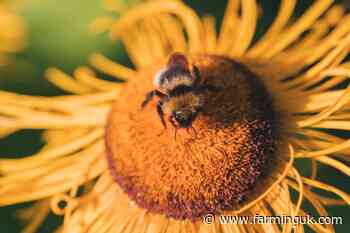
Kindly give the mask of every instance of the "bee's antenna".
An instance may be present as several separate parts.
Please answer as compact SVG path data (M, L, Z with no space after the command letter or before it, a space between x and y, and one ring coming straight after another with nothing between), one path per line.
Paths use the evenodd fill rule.
M174 139L176 142L177 131L177 127L175 127L174 130Z
M170 122L174 128L174 139L176 142L177 130L177 126L174 121L173 117L170 116L169 119Z
M193 130L196 140L198 137L197 132L195 128L192 126L191 125L191 129Z
M190 133L189 130L191 129L193 132L195 136L195 139L197 139L197 133L196 129L192 126L189 128L187 128L187 132Z

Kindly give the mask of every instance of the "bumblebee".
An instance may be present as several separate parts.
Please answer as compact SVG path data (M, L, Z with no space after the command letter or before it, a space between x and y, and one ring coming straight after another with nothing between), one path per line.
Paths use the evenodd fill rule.
M154 83L155 89L149 92L141 105L142 109L156 96L160 98L157 104L157 111L161 122L165 129L167 128L165 117L167 115L170 123L174 126L175 129L180 128L192 128L192 123L203 110L204 102L204 96L205 92L216 92L221 90L222 88L207 84L201 84L201 76L198 67L194 66L191 71L187 57L179 53L173 53L170 57L164 69L162 69L154 76Z

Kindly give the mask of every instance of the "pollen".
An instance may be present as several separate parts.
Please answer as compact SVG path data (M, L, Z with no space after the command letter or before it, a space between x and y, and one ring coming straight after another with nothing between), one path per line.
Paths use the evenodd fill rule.
M206 93L204 110L193 123L196 132L179 128L177 138L173 137L174 129L170 127L164 129L158 117L156 110L156 99L141 111L140 106L147 92L153 88L152 83L153 77L165 62L140 72L138 77L127 83L123 92L114 104L109 116L105 135L109 168L114 180L129 197L133 201L139 206L153 213L160 213L173 218L194 220L208 213L221 213L226 210L237 210L240 204L254 195L266 172L274 159L278 134L278 127L273 105L273 100L257 75L236 61L221 56L203 55L190 55L190 61L199 68L203 83L224 87L222 91L215 93Z

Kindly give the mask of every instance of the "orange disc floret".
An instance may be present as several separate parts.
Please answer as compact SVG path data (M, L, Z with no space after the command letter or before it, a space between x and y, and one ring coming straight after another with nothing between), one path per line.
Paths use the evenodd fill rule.
M275 152L277 132L276 122L272 100L264 86L257 76L242 65L230 59L218 56L200 55L188 56L192 64L198 66L203 83L224 87L222 91L215 93L207 93L205 97L205 105L204 110L193 123L196 132L180 129L175 141L172 128L164 129L157 115L155 101L141 111L140 106L147 92L153 89L152 83L154 75L165 62L141 72L138 76L128 82L123 92L115 103L110 114L106 130L107 158L111 172L115 180L128 196L140 206L153 213L163 213L170 217L181 219L195 219L209 213L219 213L225 210L234 209L250 195L273 159Z

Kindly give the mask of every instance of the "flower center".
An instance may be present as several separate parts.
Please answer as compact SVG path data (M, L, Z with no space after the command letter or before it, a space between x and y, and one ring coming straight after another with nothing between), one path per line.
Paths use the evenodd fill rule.
M140 106L145 97L146 93L153 89L152 82L154 75L161 67L157 66L144 71L128 83L115 103L111 112L106 130L106 141L109 167L115 181L130 198L140 206L154 213L161 213L177 219L195 219L209 213L219 213L225 210L236 209L238 205L247 199L261 179L274 155L276 144L276 127L275 116L271 99L259 78L242 65L232 60L218 56L205 55L201 56L190 56L191 63L198 66L203 83L223 87L223 91L215 92L207 92L205 96L204 109L193 122L194 130L179 129L175 141L173 128L164 129L158 117L156 109L157 100L152 101L142 112Z

